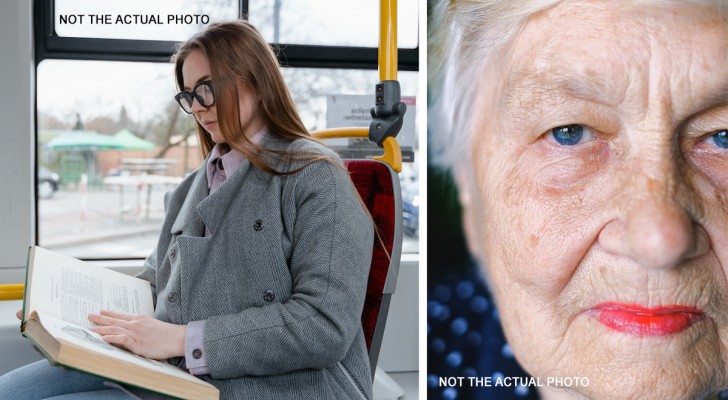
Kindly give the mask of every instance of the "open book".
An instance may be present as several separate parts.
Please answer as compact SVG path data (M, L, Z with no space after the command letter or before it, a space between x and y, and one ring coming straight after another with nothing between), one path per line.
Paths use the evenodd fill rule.
M35 246L29 251L23 309L22 334L29 339L54 363L128 385L183 399L219 399L219 392L217 388L172 365L139 356L104 342L99 335L86 329L93 325L87 318L89 313L98 313L103 309L129 314L154 314L150 284L146 281L129 276Z

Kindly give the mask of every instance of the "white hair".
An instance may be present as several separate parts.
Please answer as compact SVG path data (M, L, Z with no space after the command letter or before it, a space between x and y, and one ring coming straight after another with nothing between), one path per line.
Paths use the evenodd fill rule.
M452 168L457 165L470 165L470 153L468 149L473 131L472 123L476 114L473 108L480 76L486 65L499 55L515 37L531 15L554 6L563 0L432 0L428 24L428 81L430 104L428 113L429 145L429 155L434 163L446 168ZM728 15L728 0L624 0L628 3L669 6L690 3L696 3L717 8L724 15Z

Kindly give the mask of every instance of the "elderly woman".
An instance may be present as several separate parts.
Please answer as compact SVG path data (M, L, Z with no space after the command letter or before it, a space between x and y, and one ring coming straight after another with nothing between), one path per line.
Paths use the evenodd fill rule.
M442 164L450 167L459 191L468 246L493 297L508 345L500 353L511 353L532 379L515 383L544 399L706 399L728 388L728 40L728 1L612 0L514 1L464 0L435 3L431 10L431 113L439 123L431 128L431 145ZM496 377L474 365L464 374L462 356L441 368L431 361L431 398L463 398L488 384L502 398L513 398L513 387L496 387ZM457 325L450 314L452 335L465 334L472 326L465 320ZM430 308L436 314L458 295L444 296Z

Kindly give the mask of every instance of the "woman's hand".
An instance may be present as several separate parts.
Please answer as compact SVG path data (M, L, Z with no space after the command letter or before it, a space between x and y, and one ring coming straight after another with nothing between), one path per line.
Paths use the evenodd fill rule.
M16 317L20 320L22 320L22 309L16 312Z
M99 326L90 329L101 335L106 342L126 349L136 354L153 359L164 359L184 355L184 345L186 330L186 325L176 325L164 322L148 316L119 314L110 311L102 310L100 315L90 314L88 319Z

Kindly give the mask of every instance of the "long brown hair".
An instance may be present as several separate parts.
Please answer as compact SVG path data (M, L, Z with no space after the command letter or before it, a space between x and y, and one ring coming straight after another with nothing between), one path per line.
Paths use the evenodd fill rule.
M182 44L173 56L177 86L181 91L184 86L182 67L187 56L194 50L199 50L206 56L210 65L217 116L220 132L228 145L246 157L253 165L271 174L284 175L296 173L315 161L324 160L346 171L346 169L324 154L304 151L293 152L264 148L250 141L244 134L240 121L238 84L242 84L253 91L259 98L258 113L269 134L287 140L304 139L322 143L310 135L302 121L282 76L276 55L254 26L243 20L214 23ZM203 158L207 157L216 143L196 120L196 131ZM375 234L389 259L390 255L383 242L378 228L350 178L349 180L360 203L373 225ZM295 165L292 169L277 170L270 165L280 161Z
M238 89L240 84L252 91L259 98L257 110L258 115L270 134L285 140L303 139L317 141L310 134L302 121L283 78L275 53L254 26L241 19L233 22L213 23L205 30L195 35L181 45L174 56L176 81L179 89L184 87L182 69L186 57L195 50L201 51L209 61L220 132L228 145L239 152L258 168L277 175L295 173L316 160L330 160L322 154L265 149L253 143L244 135L240 120L238 101L240 95ZM201 125L196 121L196 129L202 155L205 159L215 144ZM292 170L280 171L270 166L275 161L304 162Z

